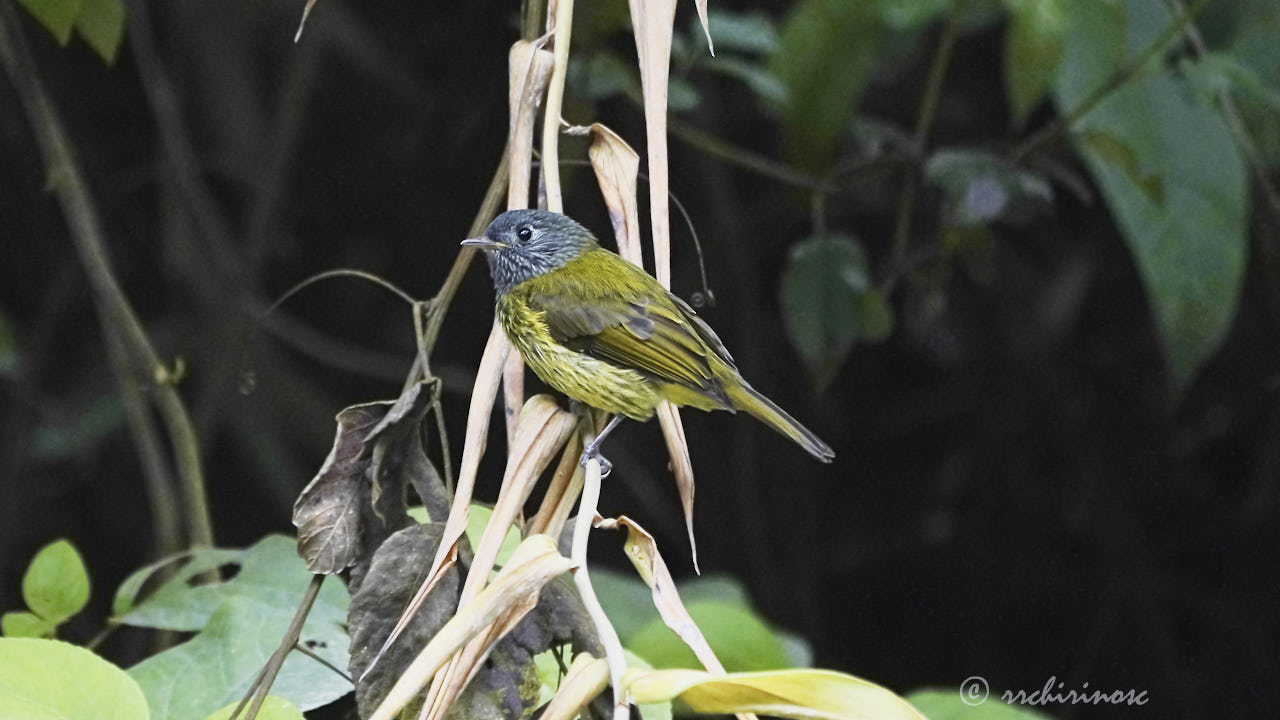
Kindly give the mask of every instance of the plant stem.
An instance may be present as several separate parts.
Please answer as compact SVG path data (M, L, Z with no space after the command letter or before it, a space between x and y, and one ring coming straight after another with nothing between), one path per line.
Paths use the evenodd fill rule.
M1237 105L1229 89L1224 88L1217 94L1225 118L1238 146L1246 157L1254 174L1256 181L1274 216L1280 219L1280 192L1270 177L1265 161L1261 156L1256 143L1250 134ZM1189 19L1185 26L1185 33L1189 44L1197 57L1202 57L1207 54L1208 49L1200 32L1194 21ZM1171 9L1182 17L1190 15L1180 0L1165 0Z
M88 277L104 334L114 334L128 354L131 367L126 372L142 373L152 381L156 404L167 431L183 491L191 547L212 546L212 527L206 502L204 477L199 454L199 448L189 414L166 369L110 268L100 221L61 120L48 95L36 65L24 41L12 3L0 3L0 58L11 78L43 156L52 187L62 207L77 253ZM117 383L124 385L127 381L117 375Z
M922 158L935 119L941 91L948 67L952 58L959 29L959 11L954 7L942 31L933 58L915 123L913 141L918 157ZM907 254L911 233L920 173L920 162L916 161L908 168L899 201L892 247L888 278L883 289L886 293L891 292Z
M1034 151L1060 137L1093 109L1112 92L1137 76L1151 59L1164 49L1166 45L1178 35L1184 32L1199 12L1205 8L1211 0L1196 0L1193 4L1179 15L1162 34L1131 61L1119 68L1106 80L1068 112L1017 146L1010 155L1011 162L1018 163L1024 160Z
M244 720L254 720L279 672L286 657L296 646L307 617L317 597L326 576L322 575L313 575L296 612L281 641L246 694L231 715L229 720L236 720L248 704L248 709L244 716Z
M623 676L626 670L626 663L621 644L616 631L599 602L590 580L587 559L588 539L597 510L601 486L601 467L598 459L593 457L586 462L585 479L572 539L571 558L575 562L574 581L584 606L594 625L605 652L609 667L613 696L613 720L628 720L630 712L623 685ZM596 435L590 413L585 413L581 431L583 447L589 447Z

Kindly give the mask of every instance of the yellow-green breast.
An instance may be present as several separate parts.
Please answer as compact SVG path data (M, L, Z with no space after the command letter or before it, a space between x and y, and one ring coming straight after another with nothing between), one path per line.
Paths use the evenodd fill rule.
M531 294L546 287L554 278L544 276L522 283L500 297L496 305L497 317L507 336L536 375L550 386L572 398L609 413L616 413L641 421L649 419L662 398L659 387L637 371L620 367L566 347L552 337L542 312L532 308L527 300ZM581 269L574 265L590 263L580 258L547 275L569 272L571 276Z

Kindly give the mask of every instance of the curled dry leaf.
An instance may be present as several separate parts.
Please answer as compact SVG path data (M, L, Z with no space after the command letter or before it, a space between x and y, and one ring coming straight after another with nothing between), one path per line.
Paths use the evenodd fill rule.
M859 678L831 671L806 669L715 675L702 671L678 670L630 671L625 685L636 703L663 702L678 698L695 712L712 713L757 712L771 716L820 720L925 720L924 716L904 699L882 687Z
M725 670L680 599L675 583L657 548L655 539L644 528L626 516L613 519L604 519L596 521L596 527L611 529L626 529L625 553L645 583L650 587L654 604L665 624L691 648L698 659L709 670L718 674L724 674Z
M553 578L569 570L573 562L557 553L554 540L544 535L534 535L524 541L493 583L479 593L473 601L462 606L445 624L397 680L383 701L371 716L371 720L392 720L406 704L416 696L442 666L469 640L487 628L510 608L524 604L532 608L542 587Z
M313 573L328 574L338 573L355 562L361 550L360 522L365 470L369 461L362 457L364 438L386 413L388 403L371 403L344 408L336 417L338 426L333 446L318 473L302 491L294 505L293 523L298 529L298 552Z
M369 403L346 408L337 415L338 428L333 447L315 478L300 494L294 508L294 523L299 529L298 551L314 574L332 574L352 566L352 584L358 586L371 555L390 534L410 523L403 494L406 486L411 484L429 510L442 516L448 506L441 478L427 457L422 443L421 424L431 402L427 383L415 383L394 402Z
M608 210L621 257L643 268L636 190L639 162L638 155L620 136L603 124L595 123L589 127L590 139L589 156Z

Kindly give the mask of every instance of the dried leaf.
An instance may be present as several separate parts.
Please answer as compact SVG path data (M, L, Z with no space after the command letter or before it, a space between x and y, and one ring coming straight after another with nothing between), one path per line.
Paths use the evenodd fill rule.
M296 44L300 39L306 24L308 18L317 0L308 0L301 18L294 40Z
M657 415L672 462L672 469L680 496L690 545L691 558L695 571L700 574L693 523L695 484L688 446L678 408L664 400L657 408Z
M389 404L380 402L348 407L336 416L338 427L332 449L314 479L303 489L294 505L293 523L298 529L298 552L313 573L328 574L339 572L355 562L361 550L360 525L362 488L368 459L362 458L364 438L385 414Z
M636 192L639 161L637 153L616 133L602 124L594 123L589 128L591 140L589 155L600 188L608 208L620 255L639 267L643 267L641 241Z
M670 288L669 179L667 144L667 95L675 0L629 0L629 4L637 49L644 103L649 176L651 222L655 260L655 276L665 287Z
M371 662L368 671L378 663L379 659L396 640L445 572L456 562L458 542L466 531L469 509L479 463L484 451L489 419L496 396L502 367L510 346L502 329L495 320L479 366L471 400L457 487L445 526L441 542L436 551L430 570L406 608L401 618Z
M670 287L669 173L667 147L667 98L671 44L675 5L674 0L629 0L639 62L645 111L649 177L651 222L656 277L666 289ZM694 482L687 444L677 409L665 401L656 410L672 461L672 466L682 498L695 568L697 567L696 546L692 529L692 515Z
M675 583L656 546L655 540L644 528L626 516L621 516L615 519L600 520L596 522L596 527L612 529L626 528L625 553L643 580L651 589L653 602L665 624L689 646L702 664L710 671L723 675L725 670L680 599Z
M885 688L852 676L825 670L793 670L741 673L720 676L693 670L628 671L625 685L635 703L660 702L679 698L695 712L708 713L759 712L766 715L814 720L925 720L923 715L903 699Z
M708 0L696 0L695 3L700 22L708 43L708 49L713 58L715 54L713 41L709 30L708 11Z
M495 563L499 548L508 530L515 520L539 475L572 433L575 423L574 416L560 409L550 396L544 394L531 397L522 410L499 497L478 545L461 594L460 603L464 606L482 590ZM430 699L433 705L433 716L440 716L451 704L500 638L528 611L528 607L518 606L502 616L488 632L474 638L433 684Z
M525 540L511 560L491 585L481 591L474 601L463 606L446 623L398 679L376 711L370 716L372 720L391 720L430 680L441 667L470 639L484 630L512 607L527 605L531 609L542 587L554 577L568 571L573 563L556 552L554 540L544 535L535 535Z
M601 693L608 684L609 678L609 667L606 661L586 653L581 653L575 657L553 698L541 715L541 720L572 720L580 714L595 697Z
M547 84L552 69L553 55L531 41L521 40L514 43L509 53L509 130L508 145L510 153L507 210L529 208L529 194L533 132L536 116L535 112ZM517 409L523 405L524 363L519 353L510 353L507 358L503 370L504 413L509 449L513 446L517 423Z

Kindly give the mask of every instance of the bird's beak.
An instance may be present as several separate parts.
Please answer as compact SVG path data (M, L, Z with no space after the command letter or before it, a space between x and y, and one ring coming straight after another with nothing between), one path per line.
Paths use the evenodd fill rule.
M474 247L483 250L491 250L506 247L505 244L495 241L485 236L464 239L460 244L467 247Z

